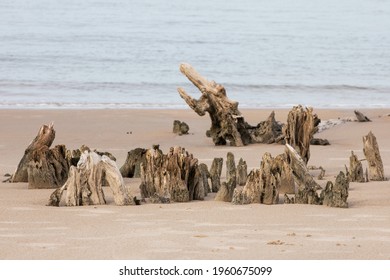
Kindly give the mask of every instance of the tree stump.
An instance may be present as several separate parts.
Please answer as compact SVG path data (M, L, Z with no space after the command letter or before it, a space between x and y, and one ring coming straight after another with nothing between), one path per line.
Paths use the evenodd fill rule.
M245 186L247 179L247 166L246 161L244 161L241 157L237 166L237 172L236 176L237 180L237 184L240 186Z
M200 165L199 163L199 168L201 176L202 182L203 180L203 184L205 191L205 195L206 197L208 193L212 191L211 190L208 179L210 178L210 173L209 173L207 165L203 163L201 163Z
M287 160L292 170L293 175L297 184L297 191L295 195L295 203L304 204L320 204L320 198L317 192L321 187L316 183L314 179L310 174L304 161L298 153L293 147L286 143L286 150Z
M125 162L120 169L120 171L123 177L133 178L139 178L140 176L140 165L141 163L145 163L147 150L142 148L137 148L128 152L127 157Z
M34 151L38 151L42 148L49 148L53 142L55 138L55 132L54 127L52 123L48 125L42 125L36 137L32 141L26 149L23 156L18 165L16 170L12 176L10 182L28 182L28 171L29 162L31 161L31 157Z
M123 179L115 162L105 155L101 156L94 152L84 151L81 156L76 168L74 165L70 167L68 179L62 187L53 192L49 199L48 206L59 206L60 204L61 198L65 190L67 191L65 202L66 206L97 205L106 204L104 193L102 188L103 184L103 179L107 180L108 184L113 192L115 204L121 206L134 204L135 198L131 197L127 189L124 184Z
M304 109L301 105L297 106L294 106L292 110L288 113L287 123L284 128L285 141L297 151L300 156L306 164L309 160L310 156L310 143L313 137L315 125L315 117L312 113L312 108L308 108Z
M189 128L189 126L184 122L182 122L178 120L174 120L173 125L173 133L177 134L181 136L181 135L188 134Z
M221 186L220 177L221 177L223 162L223 158L214 158L210 170L211 186L212 192L216 193L217 192L218 192Z
M30 155L30 160L27 165L28 181L28 189L37 189L58 188L64 184L68 177L69 168L69 164L66 158L66 147L63 145L58 145L51 149L46 146L42 146L41 148L33 150Z
M279 200L279 191L281 184L281 169L278 161L273 158L270 153L265 153L262 158L260 169L251 171L248 176L246 184L244 187L239 187L234 190L232 201L233 204L243 204L258 203L270 205L273 204L277 204Z
M350 161L348 173L349 180L352 182L365 182L364 174L362 165L361 161L359 161L357 156L355 155L353 151L351 151Z
M146 153L146 159L145 163L141 163L141 183L140 187L142 198L148 198L157 194L157 196L165 198L172 202L186 202L192 200L200 200L204 199L205 193L205 188L203 184L201 173L198 166L198 160L188 153L184 148L178 147L171 148L168 154L164 155L157 144L153 149L149 149Z
M354 112L356 117L359 123L360 122L371 122L371 120L366 116L359 111L355 110Z
M376 138L372 132L370 131L367 135L363 137L363 142L364 146L363 151L368 163L368 174L369 180L374 181L384 181L385 179L384 174L384 170L382 160L381 158L379 149Z
M215 198L215 200L220 201L231 202L232 200L234 190L236 187L237 182L236 173L237 173L235 164L234 155L230 152L227 153L226 170L226 184L223 184L217 194Z
M281 171L281 175L280 173L281 179L280 188L279 192L283 194L295 194L295 183L291 167L290 166L287 161L287 157L285 153L280 155L276 156L275 161L276 163L279 167Z
M321 196L322 204L328 206L333 207L348 208L348 204L347 202L349 186L349 181L347 177L343 172L340 172L336 178L335 184L334 184L330 181L328 181L326 186L324 190L322 191Z
M241 146L260 141L267 141L262 143L275 143L281 134L281 125L272 121L273 114L270 115L271 120L261 123L256 126L252 126L245 122L244 118L238 109L238 102L230 100L227 96L225 88L221 85L213 81L209 81L203 77L189 64L180 64L180 71L199 89L202 94L199 99L195 99L188 95L183 88L178 88L179 94L185 101L198 115L203 116L208 113L211 120L211 128L207 131L206 135L212 138L215 145L224 145L228 143L233 146Z

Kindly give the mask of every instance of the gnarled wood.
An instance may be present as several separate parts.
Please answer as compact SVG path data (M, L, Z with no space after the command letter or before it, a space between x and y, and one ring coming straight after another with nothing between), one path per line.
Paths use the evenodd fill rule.
M140 164L145 162L147 150L142 148L137 148L128 152L125 162L120 169L120 171L123 177L133 178L139 178L140 176Z
M295 194L295 183L291 167L290 166L287 161L287 157L285 153L279 155L275 157L275 164L279 167L281 172L280 174L281 180L279 192L283 194Z
M123 179L115 162L105 155L101 156L94 152L84 151L81 156L76 168L74 165L70 167L68 179L62 187L53 192L48 202L48 206L59 206L60 204L61 198L65 190L67 191L65 202L66 206L96 205L105 204L106 202L102 187L103 185L103 179L107 180L108 184L113 192L115 204L120 206L125 205L133 205L135 200L129 193L124 184Z
M146 153L146 159L145 163L141 163L141 182L140 188L143 199L155 196L162 197L172 202L186 202L192 200L203 200L205 195L205 189L200 171L198 165L198 160L188 153L184 148L178 147L171 148L168 154L164 155L157 145L152 149L149 149Z
M309 172L305 162L294 148L287 143L285 151L287 156L287 160L292 170L295 180L297 184L297 191L295 197L295 203L304 204L320 204L320 198L317 192L320 187L315 181Z
M364 174L362 164L360 160L358 160L358 157L353 153L355 152L351 151L350 161L349 165L348 176L350 181L353 182L365 182Z
M312 108L304 108L300 105L298 106L294 106L292 110L288 113L287 123L283 130L285 138L286 143L293 147L298 153L305 163L309 162L310 154L310 143L313 137L315 124L315 117L312 112Z
M376 181L384 181L385 179L384 174L384 170L382 160L381 158L379 149L376 138L372 132L370 131L367 135L363 137L363 144L364 146L363 151L368 163L368 174L369 180Z
M173 133L180 135L188 134L189 128L188 124L185 123L178 120L174 120L173 125Z
M42 148L50 148L55 138L55 132L54 127L52 123L48 125L42 125L36 137L32 141L26 149L23 156L18 165L16 170L12 176L10 182L28 182L28 171L29 162L31 161L31 157L33 152L41 149Z
M272 143L280 141L281 131L281 125L275 121L273 112L267 121L260 123L256 126L252 126L245 122L244 118L238 108L238 102L232 101L227 97L225 88L221 85L213 81L209 81L203 77L189 64L180 64L180 71L199 89L202 94L199 99L195 99L188 95L183 88L178 88L179 94L185 101L198 115L202 116L208 113L211 120L211 129L205 134L212 138L215 145L224 145L228 143L233 146L241 146L253 143Z
M244 161L241 157L237 166L237 172L236 176L237 180L237 184L240 186L245 186L247 179L247 166L246 161Z
M328 206L333 207L348 208L348 202L347 202L349 186L349 181L347 177L343 172L340 172L336 178L335 184L334 184L330 181L328 181L326 186L325 188L321 193L321 198L322 204Z
M234 189L236 188L237 182L237 173L235 164L234 155L230 152L227 153L226 170L226 184L223 184L217 194L215 198L215 200L220 201L231 202L232 200Z
M210 169L211 186L212 192L218 192L221 186L220 177L221 177L223 162L223 158L214 158Z

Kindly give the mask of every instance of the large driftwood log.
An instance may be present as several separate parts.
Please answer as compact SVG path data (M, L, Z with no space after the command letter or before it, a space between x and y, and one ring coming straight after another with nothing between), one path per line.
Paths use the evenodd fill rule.
M279 191L281 184L281 168L279 160L274 159L269 153L264 153L261 164L260 169L256 170L252 170L249 174L245 187L237 187L234 191L232 202L234 204L241 204L258 203L271 205L272 204L277 204L279 200Z
M308 108L304 109L301 105L297 106L294 106L292 110L288 113L287 123L284 127L283 131L285 136L286 143L293 147L299 154L306 164L309 160L310 156L310 143L313 137L315 125L315 117L312 112L312 108Z
M220 178L222 173L223 162L223 158L214 158L210 169L211 186L212 192L216 193L217 192L218 192L221 186Z
M367 135L363 137L363 144L364 146L363 151L368 163L368 170L369 180L376 181L384 181L385 179L384 174L384 170L382 160L381 158L379 149L376 138L372 132L370 131Z
M142 148L137 148L128 152L125 162L120 169L120 171L123 177L133 178L139 178L140 176L140 164L145 162L146 158L146 154L147 150Z
M226 169L226 183L222 184L215 198L215 200L220 201L231 202L232 200L234 189L236 188L237 182L237 174L234 156L231 152L227 152Z
M355 152L351 151L350 161L349 165L348 176L350 181L353 182L365 182L364 174L362 164L360 160L358 160L358 157L353 153Z
M297 189L295 197L295 203L304 204L320 204L320 198L317 192L321 187L316 183L314 179L309 172L305 162L294 148L287 143L285 151L287 156L287 160L292 170L295 180L297 184Z
M28 182L28 171L29 162L31 161L31 157L34 151L38 151L42 148L49 148L53 142L55 138L55 132L54 127L52 122L50 125L42 125L36 137L32 141L26 149L23 156L18 165L16 170L12 176L10 182Z
M178 147L171 148L168 154L164 155L157 144L146 152L146 159L145 163L141 163L141 183L140 188L142 197L147 198L157 196L166 200L174 202L186 202L192 200L203 200L205 195L205 188L203 184L202 176L198 166L198 160L188 153L184 148Z
M225 88L221 85L213 81L209 81L203 77L189 64L180 64L180 71L203 93L199 99L195 99L188 95L183 88L178 88L179 94L185 101L198 115L203 116L208 113L211 119L211 129L205 134L212 138L215 145L224 145L228 142L233 146L241 146L253 143L274 143L282 140L281 124L277 123L274 118L273 112L267 121L260 123L256 126L252 126L245 122L244 118L238 109L238 102L232 101L227 97Z
M64 185L53 192L49 199L48 206L59 206L61 201L62 196L65 190L67 191L65 201L66 206L96 205L105 204L106 202L103 190L103 179L105 179L113 192L115 204L120 206L125 205L131 205L135 203L135 198L130 195L128 190L125 186L119 170L115 162L105 155L101 156L94 152L84 151L81 156L77 166L77 167L71 165L68 178Z

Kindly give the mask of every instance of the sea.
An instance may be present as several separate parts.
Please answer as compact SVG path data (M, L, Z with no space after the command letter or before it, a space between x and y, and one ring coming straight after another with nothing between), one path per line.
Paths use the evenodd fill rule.
M240 108L288 108L298 104L320 108L390 108L390 0L151 0L0 0L0 109L18 108L47 109L142 108L169 108L176 109L189 108L176 91L180 86L197 99L201 94L179 71L180 63L189 63L203 76L224 86L230 99L238 101Z

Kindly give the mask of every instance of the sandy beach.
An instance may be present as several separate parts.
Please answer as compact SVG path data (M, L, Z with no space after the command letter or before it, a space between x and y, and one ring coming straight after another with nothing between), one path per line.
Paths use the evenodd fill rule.
M278 260L331 259L390 259L390 182L350 183L347 209L332 208L324 206L283 204L282 196L278 205L253 204L240 206L214 201L215 194L209 194L205 200L186 203L158 204L144 204L140 206L115 206L109 187L105 188L108 205L73 207L45 207L52 190L29 190L26 183L0 183L0 260L40 259L185 259L274 259ZM255 144L243 147L216 146L204 134L210 126L209 116L200 117L190 110L146 110L0 110L0 178L5 181L5 173L13 173L27 146L36 135L41 125L54 121L56 136L53 145L65 144L68 149L75 149L84 144L91 148L112 153L116 157L119 168L124 162L128 151L138 147L149 148L154 144L160 144L160 148L166 153L171 146L183 146L209 168L214 157L226 157L227 152L234 152L236 164L241 157L248 163L248 170L259 167L262 155L268 151L274 156L284 152L284 145ZM326 177L318 183L324 185L328 179L334 181L339 171L344 171L352 149L361 160L363 156L362 137L372 131L377 138L384 166L386 178L390 178L390 124L389 109L360 109L373 121L368 123L347 122L321 132L315 136L330 140L331 146L311 146L311 157L308 165L321 166L326 170ZM315 110L322 120L354 117L353 110ZM266 119L272 110L249 110L240 110L250 124L255 124ZM186 122L190 128L190 135L179 136L172 133L172 123L176 119ZM138 196L140 179L126 178L126 182ZM276 119L285 123L288 110L276 110Z

